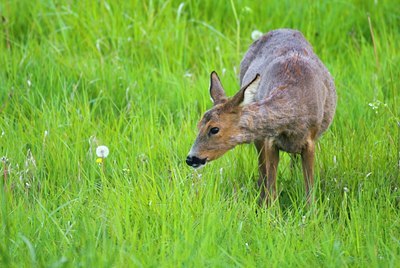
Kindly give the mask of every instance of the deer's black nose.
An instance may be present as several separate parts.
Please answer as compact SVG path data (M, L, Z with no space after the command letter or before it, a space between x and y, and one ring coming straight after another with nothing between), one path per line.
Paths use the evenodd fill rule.
M187 156L186 161L186 162L188 165L193 167L196 168L206 164L206 157L205 159L201 159L195 156L189 156L191 155Z

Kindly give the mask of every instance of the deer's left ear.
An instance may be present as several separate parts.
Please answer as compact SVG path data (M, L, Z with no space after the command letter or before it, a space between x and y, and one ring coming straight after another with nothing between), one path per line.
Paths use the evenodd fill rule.
M258 73L253 80L248 84L241 89L233 98L232 100L235 106L236 105L240 105L242 106L254 102L255 98L255 93L256 95L260 82L260 76Z
M213 102L214 106L223 102L227 100L226 95L220 80L216 72L214 71L213 71L210 76L210 90L209 88L211 98Z

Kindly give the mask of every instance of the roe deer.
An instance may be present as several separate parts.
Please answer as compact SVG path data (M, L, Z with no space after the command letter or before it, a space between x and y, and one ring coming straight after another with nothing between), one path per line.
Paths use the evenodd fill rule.
M336 109L336 92L333 80L327 69L313 51L312 47L299 31L288 29L278 29L264 35L250 46L240 65L240 79L241 89L231 98L227 98L219 78L215 72L211 72L210 83L210 93L213 103L213 108L206 112L198 125L199 133L192 147L186 160L187 164L195 168L200 167L221 156L227 151L239 144L254 142L256 148L258 152L259 185L261 189L260 200L267 203L276 198L276 177L280 150L301 155L307 201L312 202L313 171L315 147L316 140L330 125Z

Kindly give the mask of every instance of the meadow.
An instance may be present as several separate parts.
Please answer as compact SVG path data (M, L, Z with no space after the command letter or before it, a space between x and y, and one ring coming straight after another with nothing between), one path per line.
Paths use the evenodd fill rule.
M0 77L0 267L352 267L400 267L400 257L400 5L398 1L369 1L249 1L241 0L219 1L136 1L88 1L2 0L0 4ZM217 70L228 94L233 95L239 88L238 75L241 58L253 41L251 37L254 31L266 32L278 28L295 28L302 32L335 78L338 97L337 111L332 125L318 143L316 161L316 203L306 206L301 168L289 169L289 155L282 153L278 174L279 199L270 209L257 206L257 155L253 145L241 145L197 172L185 164L186 156L196 136L196 125L202 114L212 106L208 91L210 71ZM106 145L111 152L100 164L94 151L100 145Z

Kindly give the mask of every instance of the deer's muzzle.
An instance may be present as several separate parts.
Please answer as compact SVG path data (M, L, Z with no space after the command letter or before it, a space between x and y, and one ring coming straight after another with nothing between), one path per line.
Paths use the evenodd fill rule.
M186 163L190 166L194 168L198 168L205 165L207 160L206 158L202 159L198 158L199 157L189 155L186 159Z

